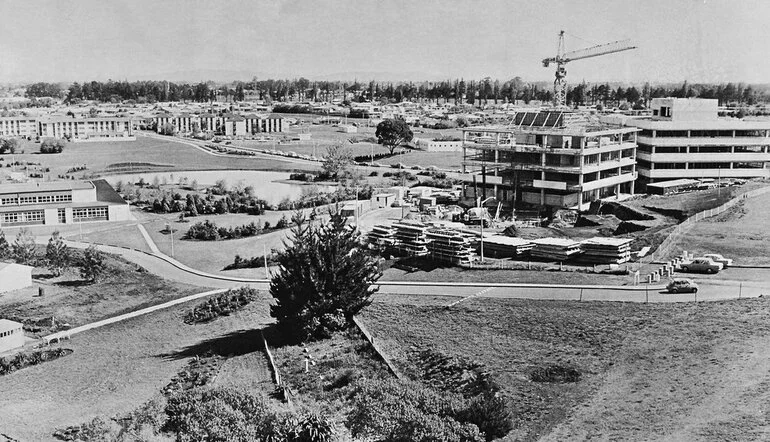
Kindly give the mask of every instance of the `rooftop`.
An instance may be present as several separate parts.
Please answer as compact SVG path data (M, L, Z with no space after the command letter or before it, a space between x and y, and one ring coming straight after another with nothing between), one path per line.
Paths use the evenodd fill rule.
M64 191L69 190L79 190L92 189L96 186L90 182L86 181L45 181L43 182L13 183L7 184L0 184L0 194L38 192Z
M6 319L0 319L0 333L18 329L22 327L23 325L24 324Z

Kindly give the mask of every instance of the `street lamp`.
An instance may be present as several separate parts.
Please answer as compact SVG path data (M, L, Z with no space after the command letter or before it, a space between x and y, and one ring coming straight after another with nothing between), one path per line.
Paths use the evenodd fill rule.
M497 198L493 197L489 197L482 201L480 197L477 200L477 205L481 210L479 211L480 221L480 262L483 263L484 261L484 251L483 230L484 219L483 212L483 204L490 200Z

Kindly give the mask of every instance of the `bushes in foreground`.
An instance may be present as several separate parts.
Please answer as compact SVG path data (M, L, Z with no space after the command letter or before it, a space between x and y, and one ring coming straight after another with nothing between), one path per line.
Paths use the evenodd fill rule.
M27 367L35 365L73 353L71 349L59 348L28 352L20 352L10 358L0 358L0 376L8 374Z
M347 424L355 438L372 438L376 440L443 441L489 441L506 435L512 428L510 412L504 399L489 392L468 400L459 395L424 387L417 383L392 380L365 380L358 383L353 394L353 405L348 416Z
M238 289L232 289L220 295L197 305L192 311L185 315L184 322L187 324L201 323L211 321L221 316L226 316L243 308L250 303L256 298L256 290L249 287L242 287Z
M311 413L276 413L264 399L244 390L230 387L220 387L211 389L198 388L173 395L164 403L154 399L133 412L115 419L95 418L91 422L56 431L54 436L62 440L92 442L110 440L130 441L139 440L165 440L170 439L180 441L243 442L260 441L309 442L325 442L333 440L334 427L326 417Z

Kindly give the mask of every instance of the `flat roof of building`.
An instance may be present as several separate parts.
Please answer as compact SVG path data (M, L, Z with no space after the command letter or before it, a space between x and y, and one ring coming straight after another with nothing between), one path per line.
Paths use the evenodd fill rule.
M13 321L6 319L0 319L0 333L18 329L23 327L23 324L15 321Z
M38 118L38 121L45 123L68 122L86 122L109 121L122 121L127 122L131 121L131 117L120 117L116 116L102 117L82 117L60 116L45 116Z
M770 130L770 121L748 121L735 118L719 118L714 120L694 121L677 121L655 120L647 118L628 118L625 124L637 127L642 129L663 130Z
M42 192L46 192L72 190L79 190L92 189L96 186L90 182L86 181L65 181L42 181L22 183L16 183L0 184L0 194L19 193Z

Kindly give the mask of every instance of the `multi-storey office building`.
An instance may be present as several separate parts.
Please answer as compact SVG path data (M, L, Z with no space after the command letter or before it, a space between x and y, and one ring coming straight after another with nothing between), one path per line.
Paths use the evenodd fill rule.
M26 138L31 139L37 137L37 119L33 117L0 117L0 137Z
M205 113L198 115L183 114L175 115L164 113L154 117L158 133L167 124L172 124L180 134L191 134L193 130L193 125L197 123L199 130L229 136L246 136L261 133L283 132L283 118L271 116L260 116L252 114L243 115L232 113L220 115L209 113Z
M133 126L131 119L126 117L103 117L79 118L60 116L38 118L38 137L64 138L74 141L134 141Z
M658 98L651 101L652 116L648 118L630 118L625 121L625 125L641 129L638 135L638 167L640 184L686 178L695 179L709 178L718 179L770 177L770 121L746 121L735 118L718 118L718 99L676 98Z
M35 182L16 184L0 184L0 227L7 227L37 225L52 225L96 221L118 221L130 219L130 212L127 204L106 181L102 180L81 182L66 181L46 182Z
M463 172L477 175L473 185L466 184L464 195L471 198L493 196L505 203L524 203L542 208L562 208L587 209L593 200L608 198L618 199L634 193L634 182L636 178L636 128L582 121L569 112L554 111L518 112L507 127L477 127L463 129Z

